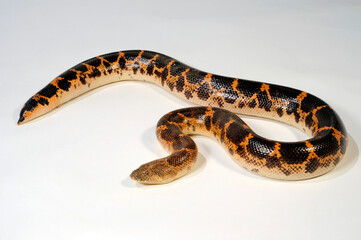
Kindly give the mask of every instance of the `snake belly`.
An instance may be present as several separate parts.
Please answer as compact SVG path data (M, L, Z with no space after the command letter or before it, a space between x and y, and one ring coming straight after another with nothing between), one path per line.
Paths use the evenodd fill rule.
M205 107L186 108L174 111L162 117L157 126L157 135L160 142L171 154L167 157L144 164L131 174L131 178L141 183L152 184L168 183L188 173L192 168L197 156L197 147L188 134L201 134L216 138L241 166L254 173L271 178L287 180L300 180L312 178L325 174L334 168L345 154L347 143L347 135L344 125L335 111L322 100L311 94L293 88L243 79L226 77L201 71L186 65L177 60L159 53L141 50L130 50L101 55L82 62L61 74L28 100L20 112L19 125L45 114L53 109L74 98L100 86L124 80L140 80L154 83L174 94L191 102ZM256 134L236 114L243 114L276 120L296 127L308 134L311 139L295 142L281 142L266 139Z

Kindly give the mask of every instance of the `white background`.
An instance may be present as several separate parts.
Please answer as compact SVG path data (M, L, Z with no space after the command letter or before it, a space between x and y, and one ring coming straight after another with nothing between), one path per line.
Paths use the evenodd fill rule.
M361 162L359 158L361 83L361 1L352 0L248 1L158 1L73 1L0 1L0 233L0 240L27 239L68 239L73 240L112 239L361 239ZM122 82L98 89L81 97L43 117L18 127L16 123L20 109L25 101L63 71L84 60L102 54L125 49L146 49L162 52L199 69L223 75L257 80L289 86L313 93L326 101L339 113L350 135L349 147L345 158L335 170L328 174L312 180L295 182L276 181L254 176L239 167L217 143L204 137L195 137L200 153L198 166L191 174L168 185L148 186L135 183L128 176L140 164L167 155L158 143L154 133L157 120L168 111L192 105L171 95L157 86L139 82ZM248 117L243 119L258 133L272 139L292 141L305 139L306 135L290 127L270 121Z

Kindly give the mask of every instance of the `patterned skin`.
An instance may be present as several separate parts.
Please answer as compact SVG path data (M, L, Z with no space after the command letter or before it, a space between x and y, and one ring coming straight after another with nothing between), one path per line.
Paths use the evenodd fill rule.
M163 146L171 152L170 156L143 165L131 174L131 178L141 183L152 184L168 183L188 173L196 160L197 147L187 134L200 134L215 137L242 166L255 173L267 177L286 180L301 180L319 176L333 169L345 154L347 143L347 134L342 122L335 111L322 100L308 93L287 87L241 79L221 76L200 71L186 65L170 57L154 52L139 50L132 50L107 54L90 59L79 64L61 74L27 101L20 113L18 124L22 124L46 113L72 99L99 86L123 80L138 80L152 82L161 86L172 93L199 105L212 106L181 109L165 115L159 122L157 128L157 136ZM309 140L289 143L269 140L255 134L244 122L231 112L273 119L295 126L311 136Z

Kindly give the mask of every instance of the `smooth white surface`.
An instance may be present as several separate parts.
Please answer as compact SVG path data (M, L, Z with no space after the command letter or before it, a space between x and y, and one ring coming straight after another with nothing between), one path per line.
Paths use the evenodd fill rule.
M0 1L0 64L1 68L0 89L0 240L27 239L68 239L72 240L111 239L361 239L361 166L359 154L360 133L361 71L361 1L108 1ZM154 133L157 120L169 111L191 105L150 84L135 82L124 82L98 89L39 119L18 127L16 123L20 109L25 101L63 71L85 59L104 53L126 49L148 49L164 53L202 70L224 75L258 80L295 87L315 94L333 106L344 122L350 135L349 147L345 158L333 172L313 180L297 182L283 182L257 177L239 167L217 143L203 137L195 137L200 153L198 166L193 173L168 185L148 186L137 184L129 178L130 172L144 162L165 156L166 152L158 144ZM293 141L306 138L298 130L273 122L251 118L244 119L260 134L270 138Z

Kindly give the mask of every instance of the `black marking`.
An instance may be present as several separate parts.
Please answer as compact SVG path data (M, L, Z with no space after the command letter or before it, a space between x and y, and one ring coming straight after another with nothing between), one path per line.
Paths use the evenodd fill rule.
M87 83L84 77L82 76L80 76L79 79L80 82L84 85Z
M150 61L147 66L147 69L146 70L148 75L152 75L153 74L154 66L154 62L152 61Z
M257 105L257 103L255 99L252 99L252 100L248 102L248 106L251 108L255 108Z
M188 66L184 65L184 64L178 61L174 61L174 63L172 63L170 70L170 74L173 76L178 76L188 68Z
M236 152L240 157L244 157L246 152L245 153L245 149L242 145L238 145L236 151Z
M184 77L182 76L180 76L177 80L176 84L176 88L178 92L182 92L184 89L184 85L185 85L184 81Z
M211 117L209 116L205 116L203 120L205 126L208 132L211 128Z
M340 159L340 157L338 157L334 159L333 164L335 166L339 163Z
M166 68L162 71L161 76L162 85L164 85L165 80L166 81L168 74L168 69Z
M139 50L129 50L131 51L126 51L122 52L124 53L124 56L123 57L127 60L133 61L134 60L138 57L141 51Z
M184 94L188 100L189 99L193 97L193 96L192 92L188 90L187 89L184 93Z
M100 59L96 57L91 59L90 59L87 61L85 63L96 68L100 66L101 64L101 59Z
M286 113L289 115L293 114L295 118L295 120L298 124L300 117L300 116L298 112L299 103L298 100L294 100L290 101L286 108Z
M65 91L68 91L71 85L71 82L66 79L61 79L60 81L59 79L57 84L59 88Z
M103 65L104 65L106 69L109 74L112 73L113 67L112 69L112 65L106 61L103 61ZM104 73L106 73L105 71Z
M228 89L232 89L233 79L226 77L222 77L217 75L213 75L212 74L210 83L212 87L212 88L216 90L217 91L222 91ZM206 76L206 74L203 75Z
M270 95L271 98L275 100L278 100L284 103L288 103L294 101L299 101L295 99L300 95L298 94L302 93L298 90L287 87L273 85L273 86L271 85L268 91Z
M280 164L280 163L279 159L277 157L273 156L269 156L269 157L264 159L266 159L266 167L269 168L273 168L282 166Z
M225 138L225 134L226 134L224 127L223 129L222 127L221 132L219 139L221 143L223 143Z
M88 71L88 69L85 64L87 63L85 62L83 63L81 63L73 67L74 70L79 71L83 73L87 71Z
M257 94L258 101L259 103L259 107L265 109L265 111L270 112L270 110L272 106L272 102L268 97L268 96L265 92L261 92Z
M132 69L133 69L133 73L136 74L140 66L139 63L139 61L135 61L133 64Z
M330 133L333 131L330 129L323 129L317 132L317 136L315 137L320 138L321 138L326 136L333 133Z
M281 167L281 171L287 176L289 176L291 173L289 170L282 168Z
M198 89L197 94L198 98L205 101L209 99L211 91L211 90L208 85L209 84L205 83L203 85L202 83Z
M75 71L69 70L65 72L59 76L59 77L63 78L67 80L72 80L77 79L77 73Z
M337 140L332 134L328 134L321 139L323 140L317 139L315 139L315 141L313 144L315 151L316 154L321 158L327 157L328 155L337 153L339 149L339 145Z
M96 68L94 68L88 75L89 78L93 78L100 77L101 76L101 72Z
M298 124L300 117L300 116L298 112L295 112L294 115L296 124L297 122Z
M297 113L297 110L299 106L299 104L298 100L294 100L290 102L289 103L286 108L286 112L289 116L290 115L293 113Z
M24 111L22 111L21 110L20 115L18 122L17 121L18 124L24 121L25 119L23 115Z
M119 53L118 52L115 52L111 53L100 56L101 57L107 61L111 63L116 62L119 56Z
M42 97L40 97L38 101L38 103L44 106L44 105L48 105L49 103L49 102L46 98Z
M336 116L335 115L332 109L328 107L323 107L323 108L318 110L315 115L318 120L318 128L326 127L329 126L333 125L333 121L334 123L336 119L332 116Z
M309 114L308 115L305 120L305 124L307 128L308 127L310 129L313 123L313 119L312 118L313 114L311 113Z
M341 154L344 155L346 151L347 143L347 139L344 137L342 137L340 141L341 145ZM344 134L346 135L345 131Z
M173 59L169 57L162 54L159 54L156 61L155 62L155 66L158 68L165 68L169 63L169 62L173 60Z
M236 122L234 122L229 125L227 130L226 132L226 136L233 144L238 145L240 144L249 133L249 132L238 123Z
M217 102L218 106L222 108L224 105L224 100L221 98L223 97L217 96L215 97L214 98L216 102Z
M247 145L246 146L249 153L256 157L260 159L266 159L267 161L266 167L272 168L279 164L279 160L275 157L274 156L270 156L271 154L274 150L274 143L260 138L250 138Z
M124 57L120 57L119 61L119 65L120 69L124 70L125 68L126 70L126 61Z
M25 104L23 108L21 109L20 113L20 117L18 121L18 123L19 123L25 120L24 115L25 111L27 111L32 112L38 105L38 101L33 98L30 98Z
M158 126L161 125L163 124L161 123L166 123L168 122L164 120L170 119L169 120L170 122L179 123L183 123L184 119L181 115L177 114L169 113L171 114L168 114L163 118L159 121Z
M198 72L200 71L194 69L190 69L187 73L186 71L185 74L187 78L187 82L191 84L195 85L202 81L206 75L206 74L202 72Z
M190 158L190 153L188 151L184 150L179 150L181 151L178 151L169 156L167 159L168 164L170 164L172 166L176 167L180 165L184 164L184 161Z
M140 58L142 62L146 62L149 61L155 57L155 55L159 54L154 52L148 51L144 51L141 56L141 58Z
M295 143L282 143L282 146L279 151L282 157L281 157L284 162L288 164L301 164L306 161L309 155L309 152L307 151L307 147L304 142L297 142Z
M276 109L276 111L279 117L282 117L283 115L283 109L280 107Z
M173 139L172 145L174 150L180 150L184 148L196 148L196 146L194 142L190 137L186 136L182 136L178 135L175 139Z
M161 73L162 74L159 70L156 69L154 72L154 73L157 77L161 77Z
M38 93L38 94L48 98L50 98L57 94L58 88L50 83L41 90Z
M221 77L217 75L212 75L211 80L211 85L215 92L221 92L225 102L232 104L239 98L237 92L232 89L233 79L224 77Z
M173 91L173 90L175 86L176 85L172 82L171 81L167 81L167 84L170 90Z
M239 82L238 80L238 84L236 87L237 91L241 92L240 93L245 95L245 96L250 98L252 96L261 88L262 84L263 83L247 80L241 80L241 78Z
M166 129L161 130L161 132L159 134L160 138L168 142L173 142L175 140L179 138L179 133L181 133L179 127L178 127L174 125L170 125L168 124Z
M239 98L237 92L231 89L225 89L222 94L225 101L226 102L232 104Z
M301 101L301 110L305 112L310 112L314 109L320 106L326 105L327 104L318 98L310 94L306 94L308 95Z
M233 120L234 115L232 114L228 114L230 113L225 110L219 109L213 109L215 110L212 118L212 124L218 126L220 128L224 128L226 123L227 123L231 120ZM231 125L233 125L232 123ZM227 132L229 132L228 130Z
M311 158L313 159L310 159L310 162L306 164L306 169L305 167L306 173L312 173L316 171L320 165L319 161L315 158Z

